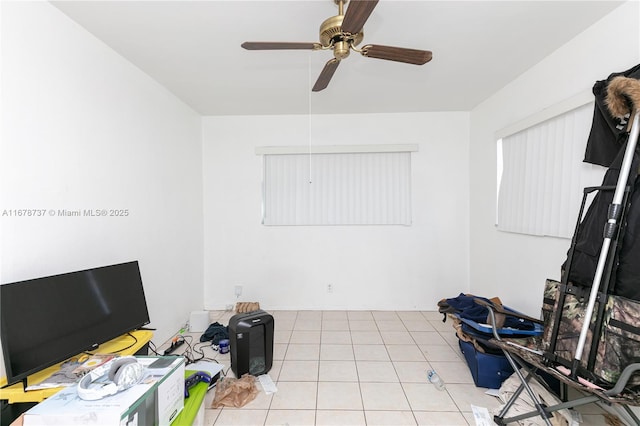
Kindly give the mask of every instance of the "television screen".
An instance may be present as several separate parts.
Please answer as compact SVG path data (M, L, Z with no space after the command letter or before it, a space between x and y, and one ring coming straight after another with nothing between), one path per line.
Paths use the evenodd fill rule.
M8 384L16 383L29 375L90 349L95 349L98 345L150 323L138 262L125 263L0 285L0 332Z

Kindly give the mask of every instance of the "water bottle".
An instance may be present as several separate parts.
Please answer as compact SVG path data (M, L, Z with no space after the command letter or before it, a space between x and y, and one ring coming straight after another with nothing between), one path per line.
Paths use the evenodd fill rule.
M444 390L445 388L445 384L444 382L436 372L435 370L428 370L427 375L429 382L433 384L438 390Z

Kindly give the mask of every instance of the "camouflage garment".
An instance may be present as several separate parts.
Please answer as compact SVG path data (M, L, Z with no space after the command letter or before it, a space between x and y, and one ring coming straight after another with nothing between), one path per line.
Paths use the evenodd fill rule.
M587 336L581 361L581 367L599 379L611 384L615 383L624 367L635 362L640 362L640 302L610 295L607 299L607 304L604 311L603 328L599 341L593 369L589 370L587 364L596 319L596 315L592 316L590 329ZM571 294L566 294L559 327L554 354L563 360L571 362L574 358L577 345L582 326L588 300L581 300ZM543 350L548 351L551 344L551 336L554 325L555 317L553 313L559 309L559 282L551 280L547 280L544 297L546 301L554 300L554 306L550 311L548 303L543 304L543 317L545 321L545 329L543 339ZM640 374L635 374L627 384L630 386L640 385ZM596 302L594 312L599 308Z

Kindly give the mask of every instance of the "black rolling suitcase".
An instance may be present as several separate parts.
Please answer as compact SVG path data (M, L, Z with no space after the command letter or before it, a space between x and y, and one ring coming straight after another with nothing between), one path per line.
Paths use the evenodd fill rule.
M229 327L231 367L236 377L239 378L248 373L254 376L265 374L271 369L273 361L274 320L272 315L262 310L235 315L229 319Z

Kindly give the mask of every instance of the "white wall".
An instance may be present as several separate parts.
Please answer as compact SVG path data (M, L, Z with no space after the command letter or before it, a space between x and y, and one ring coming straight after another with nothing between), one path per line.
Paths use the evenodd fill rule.
M633 1L621 6L509 84L471 112L470 174L471 242L471 292L489 297L500 296L504 303L532 315L539 315L542 299L542 292L546 277L560 279L560 267L564 260L571 240L557 238L529 236L500 232L495 229L496 175L496 131L592 87L597 80L606 79L610 73L626 70L640 62L640 3Z
M154 341L159 344L176 332L192 310L202 309L202 211L201 118L158 84L46 2L2 2L2 142L0 146L0 212L10 209L44 209L56 213L42 217L0 217L1 246L0 281L4 283L139 259L152 326L157 328ZM59 217L57 209L128 209L128 217Z
M205 117L203 129L204 220L205 232L205 308L216 309L235 302L234 285L243 285L242 301L259 301L266 309L356 309L435 310L437 300L468 291L469 178L468 113L418 113L400 114L221 117ZM412 154L413 226L323 226L268 227L261 225L262 158L254 154L255 146L381 144L404 143L419 144L419 152ZM327 293L326 286L333 283L334 293Z

